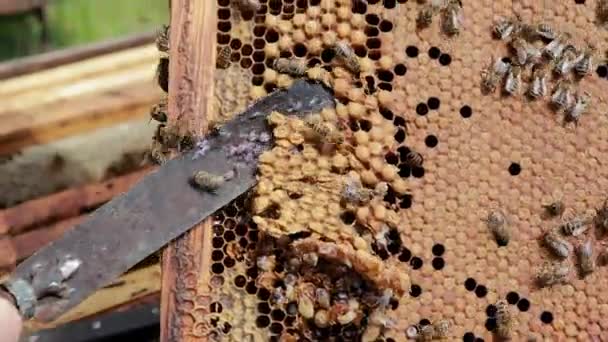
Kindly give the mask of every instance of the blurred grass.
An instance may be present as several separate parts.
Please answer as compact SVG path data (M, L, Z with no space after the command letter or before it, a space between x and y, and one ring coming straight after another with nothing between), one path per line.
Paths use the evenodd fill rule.
M114 38L134 33L147 31L157 28L162 24L168 22L169 13L167 0L51 0L47 8L50 36L49 50ZM41 26L35 15L0 16L0 61L42 52L43 48L40 38Z

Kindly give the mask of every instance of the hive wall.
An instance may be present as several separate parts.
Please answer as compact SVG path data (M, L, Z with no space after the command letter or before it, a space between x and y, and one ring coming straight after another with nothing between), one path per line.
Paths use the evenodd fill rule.
M608 339L608 299L601 283L608 275L606 266L582 279L572 271L568 283L540 289L533 281L537 266L552 256L537 242L543 232L560 224L560 220L544 218L542 205L561 197L571 213L593 215L605 198L608 185L607 104L601 97L608 87L601 68L577 84L578 90L590 92L593 102L577 127L562 124L561 117L549 110L546 100L531 102L523 96L505 97L497 93L485 95L480 91L481 71L493 57L510 55L505 44L491 37L492 23L499 17L519 13L525 21L544 21L558 29L571 31L575 44L596 43L600 61L606 48L608 31L595 25L596 1L464 1L464 27L457 37L449 38L442 34L438 17L426 30L416 28L416 16L422 5L413 1L290 0L286 1L261 0L261 9L255 14L240 11L227 0L218 0L218 46L231 48L230 67L216 70L217 108L224 119L240 111L251 101L291 82L290 77L276 73L272 68L275 58L296 56L305 59L309 67L326 66L339 103L323 117L343 124L342 131L352 152L343 153L348 162L312 155L316 164L293 162L290 169L282 169L271 159L300 146L304 154L313 147L305 136L278 137L286 145L275 148L260 165L260 179L272 190L256 189L249 199L242 198L215 216L210 293L192 307L192 335L237 341L289 340L288 335L322 338L324 333L350 338L362 332L339 330L315 334L300 332L308 326L291 304L272 305L271 292L285 274L283 268L265 272L255 263L261 229L274 236L306 230L335 244L363 250L392 271L402 275L407 292L392 304L387 316L395 322L382 329L380 339L387 341L405 340L407 327L425 320L435 322L445 318L452 323L449 340L491 339L493 323L487 306L507 297L515 319L514 340L593 340ZM286 208L305 197L294 199L270 196L282 179L274 174L305 173L308 166L339 184L347 176L340 169L344 163L370 188L383 181L390 185L388 194L365 209L346 210L333 190L293 208L305 216L292 219L262 216L266 196ZM323 227L338 226L341 233L354 222L377 228L384 222L398 229L401 244L380 250L367 240L358 246L351 238L312 229L318 220ZM338 40L349 40L360 59L361 73L359 78L334 65L329 47ZM483 220L496 207L506 212L513 233L506 247L498 247ZM403 160L410 149L422 153L423 166L410 168ZM606 240L591 231L586 236L592 239L597 253L606 247ZM209 316L196 315L200 305L211 311ZM586 238L571 239L575 246ZM396 215L378 214L384 209Z

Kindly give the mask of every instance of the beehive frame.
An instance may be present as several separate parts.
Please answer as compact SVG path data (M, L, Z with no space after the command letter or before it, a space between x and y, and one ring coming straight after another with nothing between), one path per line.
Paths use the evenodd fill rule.
M392 143L383 142L382 163L376 157L364 162L370 185L383 179L383 168L395 164L399 178L384 179L394 187L406 182L406 192L385 197L387 208L394 208L399 216L398 228L403 246L386 255L387 262L409 276L409 290L389 314L396 324L383 330L380 338L386 341L406 339L406 327L424 321L451 320L450 340L491 339L492 305L501 298L509 300L516 321L513 340L600 340L608 338L608 304L600 286L608 270L601 267L583 279L573 271L567 283L540 289L533 281L537 265L552 257L538 242L543 232L560 224L559 220L545 218L542 205L561 197L571 213L593 215L605 199L608 180L606 162L607 106L601 95L608 85L601 68L577 84L578 89L589 92L593 100L589 113L583 116L577 127L562 124L561 117L549 110L546 100L529 101L523 95L510 97L481 93L481 71L494 57L511 55L504 43L492 38L491 27L498 17L518 14L526 21L542 21L573 34L575 44L593 43L599 47L596 61L601 64L608 37L607 31L596 23L596 1L472 1L463 3L465 23L460 35L448 39L441 31L439 20L422 30L416 27L416 15L423 5L410 1L325 1L321 0L263 1L258 14L242 13L227 0L217 0L217 47L230 46L232 66L215 71L215 112L221 117L230 117L260 95L289 84L292 80L271 71L273 58L294 56L308 59L309 65L333 65L327 49L336 40L349 40L362 60L362 79L332 73L334 90L340 102L333 115L351 123L344 131L355 148L375 139L363 133L390 122L394 127ZM180 260L186 264L202 257L209 268L195 279L184 277L174 312L181 319L169 321L182 338L213 338L233 340L279 340L290 326L299 327L300 318L265 304L270 294L255 283L260 273L250 252L257 248L258 228L250 224L248 198L242 198L216 215L209 244L200 255L184 255ZM513 230L509 245L500 248L483 222L489 211L499 208L505 212ZM405 168L399 154L406 154L406 147L420 152L424 158L423 167ZM596 255L606 248L606 240L592 229L585 236L593 240ZM353 112L348 102L377 106L361 115ZM195 231L189 238L201 240L204 233ZM571 239L575 246L585 239ZM377 91L369 91L372 80Z

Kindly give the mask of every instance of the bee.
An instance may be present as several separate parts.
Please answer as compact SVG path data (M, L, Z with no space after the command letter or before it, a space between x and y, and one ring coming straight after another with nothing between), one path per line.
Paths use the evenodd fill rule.
M527 64L530 62L534 62L539 61L543 54L531 44L530 44L524 39L520 37L517 37L510 42L511 48L515 51L517 59L517 64L522 66Z
M500 58L498 58L486 68L482 72L482 90L485 92L494 92L497 86L501 81L505 75L510 71L511 65L505 62Z
M600 23L605 25L608 21L608 1L606 0L599 0L597 6L597 16L598 20Z
M563 76L569 73L575 66L577 62L577 53L576 48L570 44L564 47L562 54L556 61L553 71L559 76Z
M447 338L451 327L451 324L449 320L444 319L437 322L433 323L433 326L435 331L433 337L435 339L440 339Z
M337 41L333 47L336 56L344 61L346 68L350 71L354 73L360 73L360 63L358 58L353 49L348 42L344 41Z
M485 221L490 231L494 236L499 246L505 246L509 243L511 235L510 229L505 214L500 210L492 210L488 215Z
M276 258L273 254L272 256L261 256L257 257L256 261L256 265L259 269L263 271L268 272L272 271L275 267L276 263Z
M341 144L345 141L343 135L338 132L336 128L329 124L324 122L318 118L310 116L305 120L306 127L307 126L319 137L326 142L337 144Z
M415 151L411 150L406 154L405 161L405 162L408 166L413 167L421 167L423 163L423 158L421 154Z
M433 325L429 324L425 325L418 325L417 328L418 332L417 336L416 341L430 341L434 338L435 334L435 330Z
M320 305L319 306L325 309L329 309L331 305L330 295L328 291L326 289L322 288L317 288L315 291L316 298L316 302Z
M590 96L588 93L581 94L583 95L577 94L575 96L574 102L565 112L564 123L574 122L576 126L582 115L586 112L587 108L591 101Z
M571 244L566 240L560 237L556 231L552 230L546 233L543 237L543 242L546 247L555 255L560 258L564 259L568 257L572 249Z
M462 5L460 0L447 0L447 4L443 11L443 24L442 26L443 30L446 34L451 36L459 33L462 25Z
M603 251L599 253L597 261L598 266L604 266L608 265L608 250L606 249L603 250Z
M532 81L528 90L528 96L532 99L536 99L541 98L545 96L547 92L547 81L546 83L547 76L546 67L541 64L536 64L533 68L532 77Z
M594 219L596 227L598 227L602 233L604 233L608 232L608 199L606 199L603 204L601 208L597 209L596 210L596 215Z
M519 26L521 21L519 15L514 18L501 18L494 24L493 31L495 38L505 41L507 41L514 35L519 31Z
M496 335L502 339L510 339L512 330L513 329L514 321L512 314L510 311L508 302L505 300L500 300L495 303L496 311L495 317L496 319Z
M166 151L165 152L163 145L156 141L154 141L151 148L149 156L152 162L158 165L160 165L164 164L167 160Z
M169 43L170 35L170 26L168 25L163 25L161 29L159 31L156 38L155 43L158 50L162 53L169 53L170 49L170 41Z
M307 67L305 61L300 59L294 58L279 58L273 62L273 68L281 73L284 73L294 77L299 77L303 76L306 72Z
M540 23L535 26L534 34L542 39L551 40L557 39L557 35L553 28L549 25L545 23Z
M581 217L576 217L568 221L565 221L560 227L563 233L568 236L573 236L575 237L580 235L587 231L589 227L588 225L588 220Z
M570 263L566 260L563 261L547 262L541 266L536 276L536 280L541 287L550 286L556 284L565 282L568 276L571 267Z
M595 270L595 262L593 256L593 245L591 240L588 240L582 244L578 246L577 254L579 261L580 272L583 277L591 273Z
M231 58L231 50L229 46L224 46L220 48L219 48L217 56L216 65L218 68L222 69L226 69L230 66Z
M237 5L240 11L250 11L255 13L259 11L261 8L261 4L259 0L237 0Z
M559 60L567 44L567 42L571 37L569 33L562 33L543 48L543 55L554 61Z
M166 93L168 92L169 88L169 58L167 57L161 57L157 66L156 73L157 82L161 89Z
M513 65L510 69L507 76L504 87L504 92L509 95L516 95L519 91L521 83L521 67L517 65Z
M371 190L364 187L360 182L360 181L353 177L347 177L342 190L341 195L342 199L348 203L359 204L365 204L369 202L375 196L380 196L384 197L388 188L388 186L385 182L381 182L376 185L375 189Z
M425 28L431 25L433 20L434 15L437 13L438 8L436 7L431 4L425 4L418 12L418 14L416 20L417 26L420 28Z
M564 213L565 209L565 205L561 200L557 200L549 204L543 205L543 207L548 215L553 217L560 216Z
M557 84L551 96L550 103L554 110L560 111L564 110L569 107L572 101L571 82L567 81L560 80Z
M224 184L225 180L224 175L216 175L203 170L199 170L201 171L196 171L193 175L191 179L191 183L195 186L199 188L210 192L214 192L218 189Z
M583 50L581 54L577 58L574 67L574 69L578 77L584 77L590 74L594 67L593 59L593 55L596 49L591 43L587 48Z
M167 104L168 106L167 99L163 98L160 102L152 107L150 114L151 119L153 119L161 123L166 123L167 121L167 115L168 111Z

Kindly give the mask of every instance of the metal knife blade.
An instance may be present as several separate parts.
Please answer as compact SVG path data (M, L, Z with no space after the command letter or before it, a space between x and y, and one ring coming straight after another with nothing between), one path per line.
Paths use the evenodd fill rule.
M198 148L166 163L154 173L147 176L128 192L115 198L91 214L86 221L21 263L2 286L12 294L23 317L27 319L34 318L42 322L50 322L91 295L94 291L106 285L140 261L189 229L255 185L256 181L257 156L272 145L271 132L266 123L266 116L275 110L287 114L301 114L318 111L325 107L334 105L333 95L322 85L298 80L288 90L275 92L262 99L199 143ZM191 176L197 170L204 170L215 175L224 175L233 172L234 176L214 192L199 191L188 183Z

